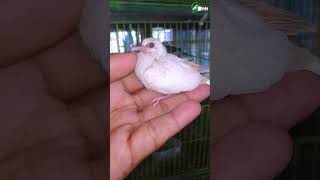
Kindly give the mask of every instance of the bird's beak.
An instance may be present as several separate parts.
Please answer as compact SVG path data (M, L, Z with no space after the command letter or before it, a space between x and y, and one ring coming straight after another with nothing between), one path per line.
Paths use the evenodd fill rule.
M140 51L145 53L146 51L147 53L147 48L143 46L136 46L134 47L130 50L135 51Z

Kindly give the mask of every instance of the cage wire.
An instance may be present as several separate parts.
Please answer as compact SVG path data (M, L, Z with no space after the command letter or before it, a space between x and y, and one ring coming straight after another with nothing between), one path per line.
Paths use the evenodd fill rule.
M205 180L210 179L209 172L210 157L209 152L210 147L209 138L209 103L207 101L202 104L203 110L200 116L193 122L175 136L169 140L166 144L143 161L127 178L131 180L155 180L170 179L175 180L190 179ZM110 53L116 53L130 51L132 46L139 45L144 38L149 37L153 37L158 39L166 45L168 51L184 59L209 67L210 22L206 21L202 24L197 21L115 21L111 23L110 42ZM315 180L320 180L320 108L311 115L292 129L290 133L294 141L294 150L292 159L287 167L275 180L298 180L302 179ZM320 1L314 0L257 0L267 2L275 6L283 8L303 17L313 23L319 23L320 17ZM295 35L305 47L313 50L319 47L319 33L304 33L306 32Z
M315 51L315 49L319 49L319 32L320 26L319 28L320 22L320 1L318 0L302 0L304 1L298 0L256 0L259 1L265 2L276 7L278 7L291 12L295 15L304 18L306 22L308 22L315 25L318 30L314 32L301 32L296 35L296 38L300 41L301 45L313 51ZM299 23L295 24L289 25L293 27L299 25Z
M209 153L210 146L209 139L209 103L207 99L202 105L202 111L199 117L193 122L173 137L163 146L144 160L126 179L131 180L153 180L172 179L176 180L180 179L201 180L205 180L209 179L209 166L210 162ZM172 53L185 60L191 61L209 68L210 29L210 25L209 21L200 22L198 21L115 21L111 23L110 38L110 53L117 53L130 51L133 46L141 44L143 38L152 37L158 39L166 46L168 52ZM209 72L205 76L209 78Z
M183 180L187 179L194 180L210 180L209 172L210 156L209 152L210 147L209 136L209 111L210 107L208 102L205 102L202 106L202 111L199 117L192 123L185 128L172 138L163 146L142 162L126 179L135 180Z
M155 38L161 41L166 47L169 53L172 53L186 60L194 62L201 65L205 67L209 67L210 26L209 20L199 24L199 21L153 21L147 22L132 21L128 22L111 22L110 43L110 53L118 53L123 52L130 51L132 46L139 45L144 38L151 37Z

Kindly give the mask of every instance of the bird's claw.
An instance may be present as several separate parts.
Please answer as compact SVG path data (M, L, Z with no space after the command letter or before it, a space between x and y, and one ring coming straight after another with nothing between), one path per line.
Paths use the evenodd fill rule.
M160 101L167 98L171 96L172 95L166 95L158 97L153 100L152 100L150 104L153 104L154 107L158 106L156 105L159 104Z
M156 106L160 101L162 99L158 98L155 98L151 103L151 105L152 103L155 108Z

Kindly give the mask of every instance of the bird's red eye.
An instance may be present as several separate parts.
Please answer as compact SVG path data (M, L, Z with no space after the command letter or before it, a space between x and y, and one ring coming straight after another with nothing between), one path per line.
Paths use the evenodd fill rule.
M154 46L154 43L150 43L149 46L151 48L155 47Z

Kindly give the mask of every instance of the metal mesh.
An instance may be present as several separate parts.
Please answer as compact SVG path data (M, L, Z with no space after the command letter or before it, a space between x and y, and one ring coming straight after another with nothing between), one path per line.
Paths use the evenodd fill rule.
M202 113L196 120L171 139L162 147L147 158L133 171L127 179L134 180L181 179L189 179L202 180L209 179L209 138L209 103L207 102L202 104ZM132 46L139 45L144 38L149 37L153 37L161 41L166 47L169 53L172 53L188 61L192 61L205 67L209 67L210 22L206 21L202 22L196 21L115 21L111 23L110 40L110 53L116 53L130 51ZM208 78L210 74L206 74Z
M195 62L205 67L209 67L209 54L210 32L210 23L207 21L200 23L197 21L177 21L165 22L161 21L143 22L134 22L114 22L111 24L110 41L110 53L116 53L130 51L132 46L140 44L143 39L147 37L153 37L163 42L167 48L168 52L175 54L180 57L187 60Z
M303 17L307 20L311 22L317 22L319 21L320 13L319 9L320 5L320 1L316 0L302 0L304 1L298 0L257 0L259 1L263 1L278 7L280 7L284 9L289 10L295 14Z
M209 153L210 146L209 145L209 103L202 105L203 110L199 117L175 136L168 141L165 145L142 162L130 175L127 179L130 180L181 180L189 179L202 180L209 180L209 166L210 162Z
M303 46L308 48L314 51L319 51L314 49L315 48L319 48L319 40L318 35L320 28L319 24L320 18L320 1L318 0L302 0L304 1L298 0L257 0L260 1L266 2L274 6L287 10L291 12L295 15L300 16L304 19L304 21L308 22L311 29L315 29L315 31L305 32L302 31L296 35L295 39L296 38L300 41ZM292 27L301 26L301 23L290 24L289 22L285 24L288 28ZM320 54L320 52L317 52L317 54Z

